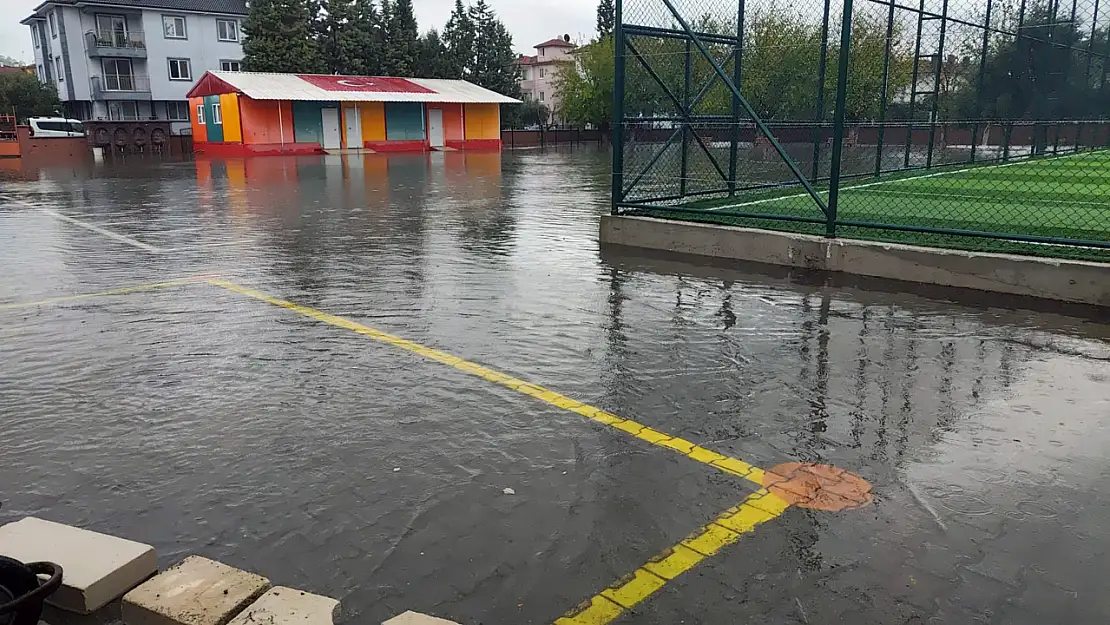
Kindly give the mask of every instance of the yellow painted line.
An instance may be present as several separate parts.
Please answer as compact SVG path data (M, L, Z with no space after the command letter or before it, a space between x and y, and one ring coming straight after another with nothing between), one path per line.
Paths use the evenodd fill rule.
M655 446L673 451L725 473L744 478L761 486L765 472L761 469L736 458L728 457L680 438L674 437L631 420L623 418L542 387L418 343L389 334L348 319L274 297L260 291L218 279L209 279L208 283L272 305L290 310L309 318L354 332L450 366L456 369L519 392L628 434Z
M737 541L745 534L752 532L757 526L779 516L789 508L789 503L763 488L748 497L738 506L728 509L715 520L606 589L581 604L565 616L556 620L554 625L606 625L620 617L628 610L643 602L666 584Z
M8 310L35 307L107 296L120 295L194 283L198 280L194 278L190 278L156 283L139 285L106 291L58 297L28 302L0 304L0 310Z

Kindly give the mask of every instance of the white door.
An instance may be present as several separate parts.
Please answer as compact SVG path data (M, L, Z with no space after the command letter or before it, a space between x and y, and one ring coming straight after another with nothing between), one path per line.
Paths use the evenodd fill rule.
M429 143L431 147L444 147L443 111L440 109L429 109L428 114L428 131Z
M346 145L347 148L363 148L360 118L360 110L356 107L349 107L344 110Z
M323 148L328 150L341 148L341 138L339 120L339 110L336 108L322 108L323 137Z

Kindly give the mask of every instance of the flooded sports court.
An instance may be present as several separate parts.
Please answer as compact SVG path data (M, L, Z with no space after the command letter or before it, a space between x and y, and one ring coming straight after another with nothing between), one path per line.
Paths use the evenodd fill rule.
M598 246L598 219L609 210L609 152L581 147L554 150L121 162L9 172L0 181L0 523L32 515L154 544L163 567L195 553L267 575L273 582L342 599L346 623L376 623L410 609L469 624L873 623L1103 623L1110 620L1106 557L1110 536L1110 324L1089 310L1031 310L1027 301L950 291L924 295L903 284L864 282L758 267L717 267Z

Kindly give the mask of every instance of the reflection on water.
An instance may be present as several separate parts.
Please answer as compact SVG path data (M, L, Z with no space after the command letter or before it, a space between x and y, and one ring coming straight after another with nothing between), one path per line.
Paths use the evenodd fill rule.
M211 273L480 362L765 467L791 460L826 462L861 474L875 485L875 506L842 516L792 511L661 595L635 616L635 623L790 621L799 601L812 622L973 622L989 613L1015 623L1024 610L1054 622L1096 622L1110 615L1106 602L1055 600L1054 589L1101 597L1099 549L1108 546L1105 501L1110 328L1088 320L1021 310L1006 299L972 305L857 285L842 286L802 272L712 268L597 248L597 219L608 210L608 154L591 150L149 161L41 170L4 179L0 199L0 304ZM8 485L0 521L35 513L155 543L165 563L193 551L267 573L275 582L342 597L355 622L376 622L410 607L470 622L543 623L592 595L745 495L747 486L597 428L578 417L347 333L197 285L34 309L0 310L0 411L6 416L0 482ZM162 251L155 255L7 200L43 206Z

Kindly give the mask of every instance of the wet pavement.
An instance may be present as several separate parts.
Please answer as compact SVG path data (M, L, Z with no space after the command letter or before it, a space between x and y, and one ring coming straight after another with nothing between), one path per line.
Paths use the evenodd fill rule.
M755 492L757 485L525 394L362 334L198 280L140 291L22 306L27 303L199 276L214 277L463 358L765 469L791 461L826 463L857 474L873 485L872 506L834 513L792 507L661 588L615 623L1103 623L1110 620L1110 523L1110 326L1096 319L1028 311L1003 298L991 305L955 294L939 300L877 287L824 284L812 276L748 268L721 269L597 248L597 220L607 209L607 154L580 148L551 151L111 164L63 167L0 177L0 523L32 514L152 543L166 566L193 552L265 574L275 582L341 598L350 623L373 623L410 608L471 624L550 623Z

